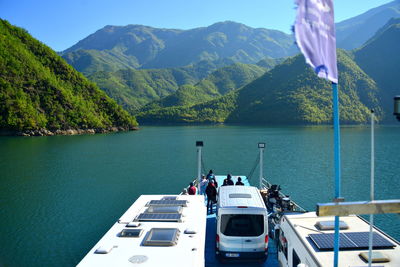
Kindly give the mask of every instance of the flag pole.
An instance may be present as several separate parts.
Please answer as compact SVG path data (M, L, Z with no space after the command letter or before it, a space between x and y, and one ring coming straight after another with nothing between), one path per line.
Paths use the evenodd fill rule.
M341 185L341 175L340 152L340 133L339 110L339 103L338 88L337 83L332 83L333 99L333 111L334 133L334 151L335 173L335 200L338 201L340 197ZM339 249L339 216L335 216L335 220L334 247L334 267L338 267Z

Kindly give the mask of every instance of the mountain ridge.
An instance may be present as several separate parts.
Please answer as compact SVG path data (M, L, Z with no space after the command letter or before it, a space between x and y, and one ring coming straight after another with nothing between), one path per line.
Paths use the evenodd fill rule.
M124 68L163 68L180 67L196 63L203 60L211 61L229 59L235 62L248 63L253 64L266 57L279 58L293 55L297 50L294 44L293 36L279 31L260 28L253 28L240 23L227 21L215 23L207 27L202 27L186 30L162 29L139 25L119 26L108 26L97 31L61 53L64 58L79 71L88 74L94 73L92 65L96 65L97 70L115 71Z
M376 7L365 12L359 15L343 21L336 23L336 28L337 48L343 48L349 50L353 49L358 48L362 45L375 34L377 30L384 26L392 17L400 17L400 0L396 0L386 4Z
M204 60L212 61L224 59L229 59L239 63L253 64L265 57L277 58L291 56L298 52L292 35L277 30L258 27L254 28L234 21L223 21L206 26L189 29L179 29L159 28L138 24L130 24L123 26L107 25L79 41L69 48L60 53L65 59L79 71L85 74L91 74L98 71L115 71L128 68L144 69L182 67ZM392 17L400 17L400 0L394 1L372 9L352 18L336 23L336 29L337 47L349 50L360 47L367 40Z

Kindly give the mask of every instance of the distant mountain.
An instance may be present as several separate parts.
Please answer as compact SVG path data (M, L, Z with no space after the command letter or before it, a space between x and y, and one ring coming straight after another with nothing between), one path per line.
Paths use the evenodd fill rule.
M292 36L276 30L270 30L261 28L255 29L239 23L228 21L214 24L208 27L197 28L189 30L159 29L140 25L116 26L107 26L82 40L70 48L62 52L62 56L79 71L88 74L98 71L114 71L129 68L168 68L185 66L205 60L214 61L228 59L234 62L249 63L255 63L267 57L276 58L286 57L295 54L297 50Z
M399 81L400 73L400 18L390 20L384 27L383 27L378 31L376 35L372 38L362 47L354 52L356 62L367 74L375 80L380 88L382 88L382 102L387 114L392 114L392 106L393 96L400 93ZM393 116L388 116L386 120L393 120Z
M88 75L88 78L98 84L98 86L127 110L133 113L146 104L152 101L157 100L170 94L175 92L181 85L191 85L196 83L221 66L232 64L232 61L227 60L209 61L205 60L200 62L183 67L176 68L156 69L124 69L113 72L101 71ZM271 59L268 64L273 64Z
M234 63L236 64L221 68L215 71L207 77L194 85L186 85L182 86L175 92L159 100L151 102L140 110L144 111L152 109L157 109L165 107L178 106L192 105L210 100L226 94L231 91L239 88L249 83L264 74L267 69L254 64L250 64Z
M260 28L255 29L240 23L227 21L214 24L210 26L187 30L169 29L163 29L140 25L114 26L107 26L90 35L71 47L60 53L69 64L79 71L87 75L100 71L113 72L123 69L132 68L136 69L171 68L189 65L202 61L214 62L227 59L233 62L253 64L267 57L274 58L282 58L291 56L298 52L292 36L279 31ZM336 24L337 47L349 50L359 47L370 38L391 18L400 17L400 0L395 1L370 10L360 15Z
M137 126L137 121L119 106L94 84L86 79L83 75L76 71L52 50L32 37L23 29L13 26L4 20L0 20L0 130L4 133L19 133L29 135L49 135L55 133L94 132L101 132L111 130L131 129Z
M317 78L310 67L305 65L303 56L299 55L285 61L259 78L239 90L235 90L220 98L192 106L177 106L146 111L137 115L139 122L150 123L187 122L222 122L268 124L330 124L332 119L331 100L331 87L330 83L322 79ZM377 111L378 119L382 118L382 112L379 101L379 90L374 81L363 72L345 52L338 50L338 65L340 74L339 85L340 89L341 123L364 123L368 121L369 108L373 108Z
M336 24L337 47L349 50L356 48L358 48L374 35L377 31L379 29L386 24L388 20L392 18L396 18L400 17L400 0L396 0L389 3L372 9L360 15L344 21L337 23Z

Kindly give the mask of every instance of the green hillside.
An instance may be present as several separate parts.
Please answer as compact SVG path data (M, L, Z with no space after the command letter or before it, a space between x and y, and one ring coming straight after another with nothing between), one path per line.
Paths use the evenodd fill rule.
M245 85L264 74L267 69L253 64L247 64L238 63L222 68L215 71L207 77L194 85L186 85L182 86L174 93L157 101L153 101L140 110L143 111L165 107L178 106L188 106L204 102L226 94L230 91L237 89Z
M233 63L228 60L215 61L213 62L204 60L200 62L183 67L176 68L156 69L143 69L139 70L131 69L125 69L112 72L100 71L87 76L89 79L97 84L98 86L127 110L133 114L140 108L149 102L154 101L174 93L181 85L193 85L203 78L207 76L213 71L224 65Z
M4 132L28 132L32 134L50 134L62 130L81 129L85 130L92 129L99 131L111 130L112 126L121 129L131 129L137 126L136 120L120 107L94 84L86 79L83 75L77 72L52 50L29 35L25 30L11 25L6 20L0 20L0 130Z
M177 107L171 107L151 110L138 114L137 119L141 122L151 123L158 122L220 122L274 124L330 124L332 119L331 98L331 86L329 82L316 77L311 68L305 64L303 56L299 55L285 61L259 78L239 90L232 91L223 97L193 106ZM340 93L341 119L342 123L365 123L368 119L369 109L374 107L380 120L383 112L379 106L378 89L374 81L367 76L352 60L349 56L338 50L338 65L340 76L339 82Z
M82 40L70 48L62 52L64 58L79 71L88 74L98 71L114 71L127 68L166 68L186 66L205 60L213 62L228 59L234 62L255 63L263 59L267 56L274 58L279 58L293 55L297 50L292 36L276 30L255 29L239 23L228 21L214 24L208 27L204 27L187 30L161 29L140 25L114 26L107 26Z
M112 72L97 72L87 77L96 83L109 96L115 100L127 110L132 113L142 106L153 100L166 96L176 91L181 84L192 84L197 81L187 73L183 71L168 69L142 70L128 69Z
M237 104L239 108L232 112L227 119L228 122L236 122L243 121L255 123L288 124L327 124L332 122L332 101L331 84L323 79L317 78L311 67L305 64L303 56L299 55L286 61L239 92ZM368 121L369 108L375 108L379 119L382 114L378 99L378 89L374 81L367 76L344 52L338 50L339 87L340 91L340 118L342 123L363 123Z
M356 62L367 74L375 80L380 88L382 88L382 104L384 109L389 116L386 116L385 121L392 121L395 119L391 115L393 107L392 99L394 95L398 95L400 92L398 80L400 76L400 18L389 21L382 29L377 32L377 34L362 47L354 52Z

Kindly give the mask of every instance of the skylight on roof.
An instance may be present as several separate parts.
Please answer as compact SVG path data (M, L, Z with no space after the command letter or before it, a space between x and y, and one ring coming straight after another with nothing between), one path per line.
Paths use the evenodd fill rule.
M332 219L332 221L318 221L315 225L316 228L320 230L333 230L334 228L335 223ZM339 221L339 226L340 230L348 229L349 227L346 222L342 221Z
M148 206L182 206L186 207L187 205L187 200L151 200L148 204Z
M120 234L120 237L140 237L143 232L143 229L123 229Z
M179 237L180 233L179 229L175 228L152 228L148 233L145 238L143 242L144 247L145 246L172 246L176 245Z
M144 212L147 213L167 213L181 214L182 212L182 207L180 206L151 206Z
M182 215L181 214L173 213L140 213L136 220L141 221L149 221L168 222L180 222L181 220Z

